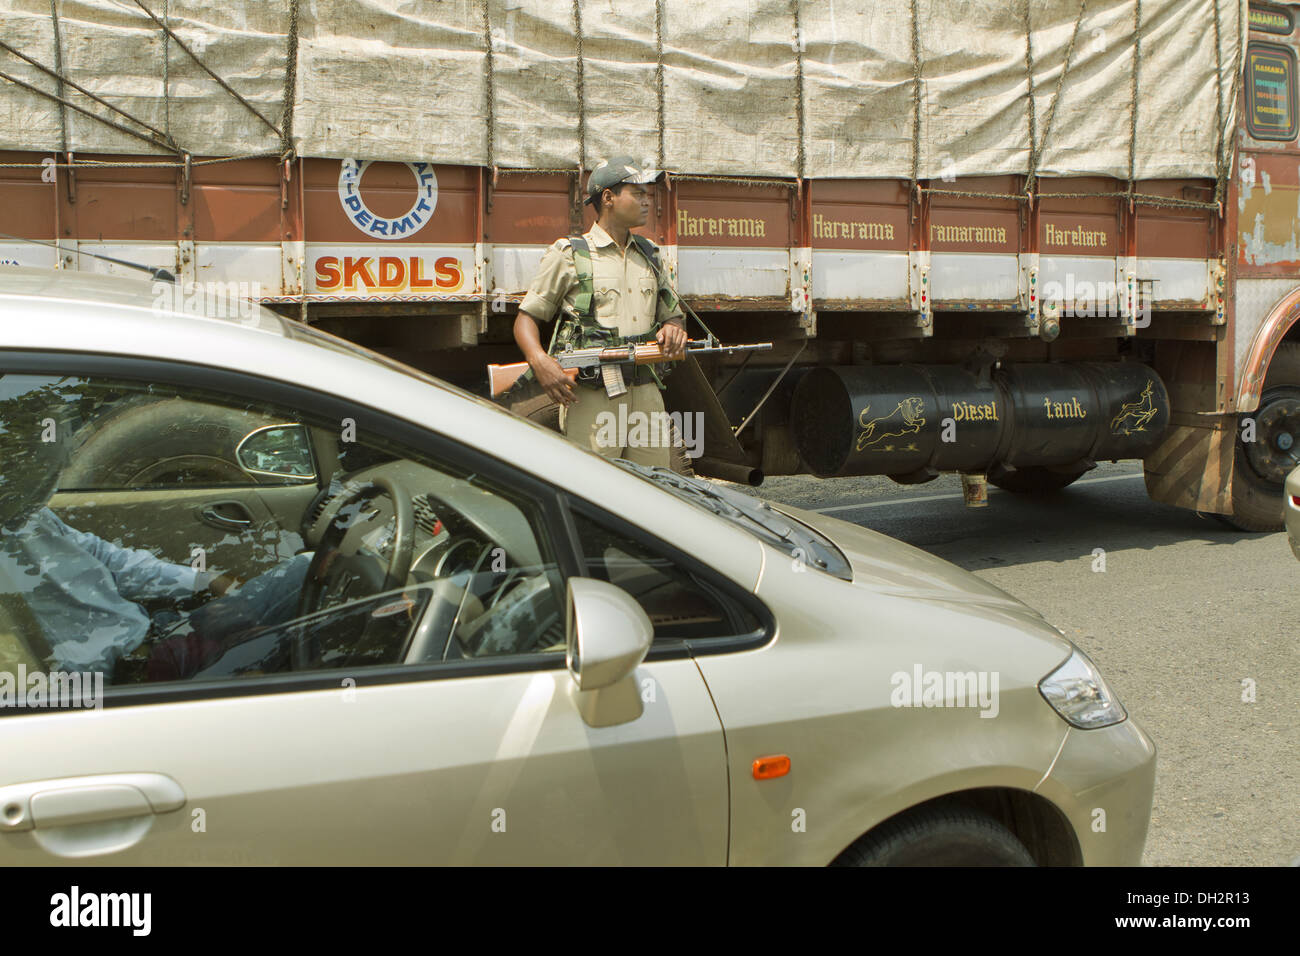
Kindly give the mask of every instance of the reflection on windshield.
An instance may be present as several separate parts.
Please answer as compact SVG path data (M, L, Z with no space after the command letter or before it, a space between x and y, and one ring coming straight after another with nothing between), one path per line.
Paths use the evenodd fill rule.
M763 541L810 566L847 581L852 579L851 568L846 558L830 539L816 530L772 509L767 502L729 488L679 474L667 468L643 466L625 459L612 459L616 464L691 503L731 520Z

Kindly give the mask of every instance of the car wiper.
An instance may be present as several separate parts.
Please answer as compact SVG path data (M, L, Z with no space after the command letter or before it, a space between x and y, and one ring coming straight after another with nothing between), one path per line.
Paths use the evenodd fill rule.
M758 527L768 535L788 544L794 544L792 527L773 518L769 521L750 513L749 507L760 507L746 503L746 507L740 507L726 495L700 482L659 466L653 467L643 466L625 459L615 459L616 462L655 482L677 490L688 492L715 513L736 519L743 519Z
M648 467L623 459L612 459L616 463L645 478L689 498L714 513L747 522L765 540L793 555L802 555L815 567L845 580L851 580L851 571L847 560L831 540L820 532L783 513L764 500L727 488L716 489L696 478L681 475L661 466Z

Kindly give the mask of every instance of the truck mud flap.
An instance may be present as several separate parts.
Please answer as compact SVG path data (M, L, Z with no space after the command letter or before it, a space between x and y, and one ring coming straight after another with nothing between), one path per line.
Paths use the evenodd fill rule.
M729 420L716 395L695 358L689 356L676 364L671 374L666 377L664 399L666 411L683 414L700 413L703 417L703 455L692 462L695 472L701 475L755 484L761 481L761 476L753 466L736 436Z

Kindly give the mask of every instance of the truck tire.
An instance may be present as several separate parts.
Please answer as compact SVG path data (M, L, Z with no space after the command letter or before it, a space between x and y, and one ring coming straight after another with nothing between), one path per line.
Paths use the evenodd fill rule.
M888 821L856 842L841 854L832 865L845 866L1036 866L1035 861L1027 849L1008 828L988 815L967 808L935 807Z
M1258 410L1241 416L1234 456L1232 495L1234 512L1221 518L1229 525L1239 530L1251 532L1272 532L1283 530L1283 480L1296 463L1290 455L1300 456L1300 343L1284 342L1279 345L1267 371ZM1255 421L1255 442L1247 443L1242 440L1246 418Z
M125 488L159 484L194 484L253 483L257 481L239 467L234 457L237 446L251 430L281 421L256 413L224 408L177 398L126 403L90 426L92 432L60 476L61 489Z
M992 467L987 473L987 480L998 488L1012 493L1032 495L1046 494L1058 491L1068 486L1086 474L1086 470L1078 471L1057 471L1044 466L1027 466L1013 469L1000 464Z
M515 414L540 424L560 434L559 418L560 406L543 393L522 398L508 405L508 410ZM691 459L687 454L676 424L670 418L670 428L672 432L672 446L670 450L670 467L675 473L687 476L693 476L694 472Z

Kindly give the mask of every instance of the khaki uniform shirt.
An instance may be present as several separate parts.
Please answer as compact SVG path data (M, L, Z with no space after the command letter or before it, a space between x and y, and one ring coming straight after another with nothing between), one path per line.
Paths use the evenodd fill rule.
M668 288L666 280L658 280L651 266L631 239L623 250L599 224L595 224L584 236L590 249L596 321L601 325L614 328L624 337L649 333L655 328L655 323L684 318L674 295L671 300L674 304L670 309L659 296L660 287ZM568 238L560 238L548 248L520 308L539 321L550 321L563 306L572 314L579 289L573 251Z

